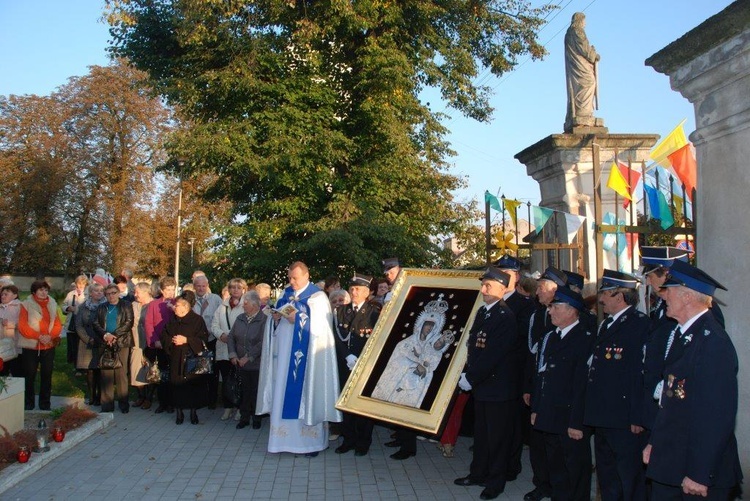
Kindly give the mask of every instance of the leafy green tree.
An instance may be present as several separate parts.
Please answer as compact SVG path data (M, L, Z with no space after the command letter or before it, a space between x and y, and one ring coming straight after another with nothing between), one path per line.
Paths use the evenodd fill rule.
M489 121L492 111L488 104L489 90L473 81L485 67L497 76L513 68L519 55L543 56L544 50L535 37L547 7L532 9L525 0L384 2L380 0L317 2L302 0L220 0L111 0L107 2L115 55L123 56L150 75L156 89L190 118L190 126L175 134L168 147L173 158L187 158L187 173L211 172L218 177L207 193L209 199L230 201L235 223L225 228L216 243L235 273L258 278L270 277L293 259L304 259L318 276L351 270L378 272L380 258L396 255L414 266L451 266L450 257L437 243L439 235L463 235L476 215L474 206L459 204L451 194L465 182L449 172L450 147L445 140L444 114L419 99L427 88L437 89L447 105L476 120Z

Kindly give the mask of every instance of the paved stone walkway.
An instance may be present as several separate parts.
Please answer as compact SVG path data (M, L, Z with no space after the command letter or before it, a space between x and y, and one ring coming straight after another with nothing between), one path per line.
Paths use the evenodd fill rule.
M115 411L113 424L75 447L2 494L2 500L58 500L67 499L222 500L269 499L316 500L425 500L479 499L480 487L456 487L452 480L468 474L471 439L460 437L454 458L444 459L434 443L419 441L417 457L397 462L388 457L394 450L381 445L390 440L390 430L376 426L373 444L367 457L355 457L352 452L340 456L333 451L338 442L315 458L285 454L267 454L268 420L264 420L262 430L235 430L236 421L220 421L222 410L199 410L200 425L191 425L188 418L180 427L174 424L174 414L155 414L152 410L132 409L127 415ZM516 481L508 483L505 493L497 499L520 500L532 487L528 453L524 450L524 471Z

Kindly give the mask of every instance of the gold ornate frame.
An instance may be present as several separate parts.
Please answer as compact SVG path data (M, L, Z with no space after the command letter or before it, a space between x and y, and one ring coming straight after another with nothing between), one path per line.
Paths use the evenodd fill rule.
M444 418L455 392L466 358L466 342L476 311L482 305L482 298L479 291L481 271L415 269L406 268L401 271L392 289L392 298L385 306L369 340L366 345L340 396L336 406L340 410L399 425L435 435L440 431ZM375 388L388 367L388 362L397 344L409 337L416 336L417 312L426 311L433 300L444 301L448 306L442 331L451 330L456 335L453 341L440 356L440 360L430 374L430 379L418 408L372 397ZM394 373L391 368L387 374Z

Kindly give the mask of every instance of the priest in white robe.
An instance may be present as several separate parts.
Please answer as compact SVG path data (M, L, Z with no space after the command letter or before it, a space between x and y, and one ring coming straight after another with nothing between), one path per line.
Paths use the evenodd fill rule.
M269 321L263 345L257 407L257 414L270 414L269 452L289 452L314 456L328 447L328 432L326 422L340 422L343 414L334 407L340 392L330 303L325 293L309 281L309 270L303 262L295 262L288 268L289 285L275 307L277 311L295 309L286 314L281 314L277 325Z

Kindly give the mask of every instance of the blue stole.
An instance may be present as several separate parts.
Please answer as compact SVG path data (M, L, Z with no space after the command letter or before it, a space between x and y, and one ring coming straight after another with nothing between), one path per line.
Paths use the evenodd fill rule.
M298 311L295 317L293 337L291 348L289 368L286 385L282 414L282 419L299 419L299 411L301 402L310 337L310 310L307 303L311 295L321 290L311 283L297 296L291 287L286 288L282 297L278 301L275 308L279 309L286 304L291 303Z

